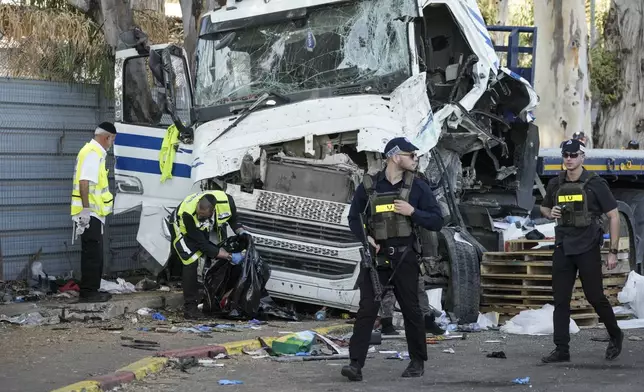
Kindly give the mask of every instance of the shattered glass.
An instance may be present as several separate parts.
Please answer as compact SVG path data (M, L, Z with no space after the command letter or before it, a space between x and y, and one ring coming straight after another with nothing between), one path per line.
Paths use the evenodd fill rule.
M407 26L402 17L416 15L416 2L412 0L365 0L356 2L329 5L307 9L307 16L303 19L262 26L251 27L235 31L210 34L201 37L198 41L195 104L199 107L213 106L241 100L248 100L265 92L287 94L320 88L339 87L386 76L401 75L405 78L411 75ZM397 86L389 84L388 88L391 92Z

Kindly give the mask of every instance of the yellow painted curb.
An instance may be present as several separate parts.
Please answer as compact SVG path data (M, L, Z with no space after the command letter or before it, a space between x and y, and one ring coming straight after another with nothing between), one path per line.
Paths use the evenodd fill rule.
M51 391L52 392L101 392L100 383L95 381L86 380Z
M238 355L243 353L243 350L252 351L260 349L261 345L258 339L247 339L249 340L236 341L220 344L219 345L225 348L228 355ZM313 331L323 335L327 335L336 332L345 330L350 331L354 326L347 324L339 324L330 326L313 329ZM274 336L272 337L262 337L266 344L270 346L274 340L278 339L281 336Z
M119 371L128 371L134 373L136 379L141 380L149 374L158 372L162 370L166 365L169 360L168 358L160 357L146 357L125 367L118 370Z

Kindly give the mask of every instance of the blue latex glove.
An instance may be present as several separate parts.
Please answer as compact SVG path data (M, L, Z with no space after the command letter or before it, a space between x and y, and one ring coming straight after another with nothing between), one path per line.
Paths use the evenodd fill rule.
M232 264L237 265L243 260L244 256L240 253L234 253L230 256L232 257L231 262Z

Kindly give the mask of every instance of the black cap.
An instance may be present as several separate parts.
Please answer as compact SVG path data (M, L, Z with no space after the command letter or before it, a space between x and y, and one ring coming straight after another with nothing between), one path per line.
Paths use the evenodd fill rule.
M117 132L115 127L113 123L109 122L103 122L97 126L101 129L112 134L116 134Z
M419 149L414 145L405 137L398 137L390 140L387 144L385 148L384 153L387 158L391 157L395 155L399 152L413 152Z
M569 139L571 140L563 141L561 145L562 153L566 152L570 153L574 153L581 152L585 153L585 144L579 140L577 139Z

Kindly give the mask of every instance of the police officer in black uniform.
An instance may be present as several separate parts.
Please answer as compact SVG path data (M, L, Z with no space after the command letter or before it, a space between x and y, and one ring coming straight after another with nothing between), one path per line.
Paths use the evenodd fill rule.
M545 363L570 361L569 346L570 337L569 332L570 306L572 292L578 271L586 298L603 322L610 337L609 344L605 354L606 359L615 359L621 352L624 335L617 323L613 310L603 291L602 266L600 247L604 241L600 215L605 212L610 222L610 251L607 258L607 268L612 269L616 267L620 224L617 203L604 179L584 169L582 165L585 157L585 146L580 140L572 139L562 143L562 154L566 170L548 183L546 194L540 209L543 215L558 222L555 231L555 249L553 257L552 284L555 307L553 317L555 350L541 360Z
M428 184L414 175L418 164L415 146L405 138L394 138L386 145L385 152L387 163L386 169L373 176L366 175L357 189L352 202L348 218L350 229L358 239L365 240L359 214L366 214L367 240L373 248L381 284L386 288L391 284L403 314L407 344L411 360L409 365L403 373L402 377L421 377L424 372L424 362L427 358L423 315L420 309L417 288L420 271L419 260L420 248L417 237L414 232L415 226L421 226L429 230L438 231L442 228L443 222L441 211ZM372 283L367 271L362 269L360 280L360 303L350 342L350 364L343 367L341 374L353 381L363 380L361 370L364 366L372 329L381 304L376 302Z

